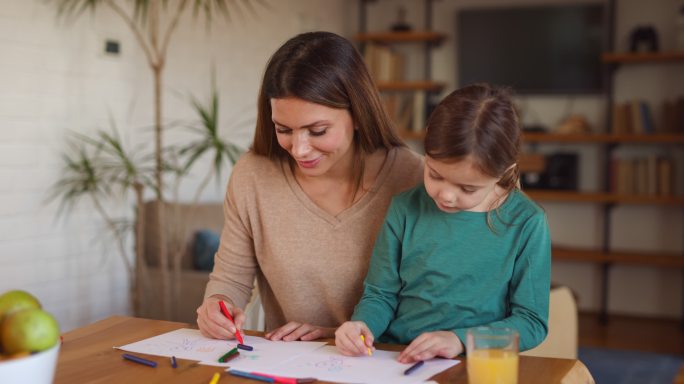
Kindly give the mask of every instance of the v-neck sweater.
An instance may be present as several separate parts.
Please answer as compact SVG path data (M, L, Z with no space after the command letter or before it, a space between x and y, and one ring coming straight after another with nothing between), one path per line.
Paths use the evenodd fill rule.
M233 169L228 186L224 203L224 222L219 249L215 257L215 264L204 297L218 294L226 295L237 306L244 308L251 296L255 275L258 284L265 315L266 330L271 330L291 321L304 322L319 326L334 327L349 319L361 295L375 238L382 224L392 196L416 186L423 178L423 158L406 148L398 147L388 151L384 162L372 186L356 203L337 215L333 215L318 207L301 188L286 161L275 161L249 152L242 156Z

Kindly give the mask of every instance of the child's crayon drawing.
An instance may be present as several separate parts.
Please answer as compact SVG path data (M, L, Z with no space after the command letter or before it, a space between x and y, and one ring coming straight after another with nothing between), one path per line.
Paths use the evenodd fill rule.
M341 355L333 346L325 346L307 354L303 354L274 369L270 369L269 373L289 377L314 377L319 380L326 381L349 383L391 383L398 384L423 382L435 374L454 365L458 364L458 361L443 359L436 359L428 361L421 369L409 376L402 374L411 364L402 364L397 361L398 352L375 350L372 356L366 356L350 357Z
M326 358L318 361L307 363L308 366L313 367L317 369L321 369L325 370L329 372L339 372L351 366L349 363L345 364L345 357L341 356L330 356Z
M221 340L206 338L198 330L190 329L180 329L126 345L118 348L126 351L163 356L199 361L204 364L228 367L247 370L262 367L270 367L291 359L303 353L312 351L323 346L324 342L294 342L272 341L260 337L244 335L245 344L252 346L253 351L239 350L240 356L224 363L218 362L219 358L238 345L235 340Z
M198 360L218 358L234 347L231 343L224 340L209 339L202 336L199 331L188 329L180 329L175 331L147 339L121 347L119 348L127 351L164 356L174 356L181 359Z

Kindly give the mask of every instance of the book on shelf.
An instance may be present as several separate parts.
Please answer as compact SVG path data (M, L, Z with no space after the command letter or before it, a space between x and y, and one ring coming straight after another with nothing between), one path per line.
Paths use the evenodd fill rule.
M421 132L424 130L426 121L426 91L417 91L412 93L394 92L383 93L382 98L383 104L388 115L395 124L396 129L413 132Z
M638 104L639 110L639 117L641 122L642 130L643 128L643 133L652 134L656 132L650 106L641 100Z
M640 101L634 100L629 103L629 110L631 114L631 122L632 132L628 133L641 134L646 133L645 128L641 114L642 110L640 106Z
M406 95L406 93L402 99L402 102L400 108L394 120L399 128L405 130L410 128L413 117L413 103L411 95Z
M658 170L657 173L658 177L657 178L658 185L657 190L657 194L662 195L669 196L674 194L674 187L673 189L674 179L673 162L666 159L659 159L657 165Z
M662 131L666 133L684 133L684 97L680 97L674 100L665 100L662 104L661 110L662 124Z
M634 178L634 193L638 195L647 195L650 189L648 185L649 177L649 173L655 171L648 169L648 163L646 158L639 158L634 160L635 177Z
M420 132L424 130L426 121L426 91L417 91L413 93L413 106L411 130L415 132Z
M611 190L615 193L623 195L633 194L633 174L634 174L632 161L623 159L613 159L612 164L613 170L612 174L613 178L611 181Z
M612 170L612 178L610 182L611 191L618 194L625 195L671 196L674 195L674 163L672 159L655 155L652 155L644 157L613 159L611 164Z
M645 102L641 100L633 100L625 103L617 103L613 105L612 114L612 121L611 132L618 135L627 134L654 134L657 130L653 120L653 115L650 106Z
M618 135L623 134L627 134L632 132L632 119L629 104L625 103L617 103L613 105L612 118L612 125L611 129L612 133Z
M368 43L364 52L364 59L371 75L377 83L399 81L404 80L404 76L405 60L404 56L396 52L389 46L376 43Z
M383 93L381 97L383 104L388 115L395 125L398 130L412 130L413 108L413 98L411 94L396 92L390 92L388 93Z

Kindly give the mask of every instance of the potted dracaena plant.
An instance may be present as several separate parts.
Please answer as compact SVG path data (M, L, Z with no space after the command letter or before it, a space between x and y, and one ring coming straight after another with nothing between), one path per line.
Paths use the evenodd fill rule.
M102 9L117 15L131 31L144 54L153 77L154 119L154 148L153 187L159 207L156 212L158 223L165 222L164 215L165 187L164 180L163 109L162 89L164 70L167 63L167 53L172 38L184 14L191 11L195 16L203 14L208 26L216 15L222 15L230 18L231 13L240 13L244 11L254 13L256 5L264 6L264 0L178 0L174 1L158 0L135 0L123 2L118 0L47 0L56 5L59 15L68 18L79 17L85 10L96 11ZM169 255L164 231L159 231L155 240L157 244L159 264L162 272L161 285L162 292L168 292L170 284L169 265ZM161 301L164 314L167 319L170 315L171 295L161 295Z
M139 313L143 292L154 291L154 287L149 286L150 279L142 239L144 238L145 208L144 195L146 189L155 190L153 155L143 147L131 148L122 138L114 122L110 119L110 130L97 130L94 135L71 133L66 151L62 156L64 163L62 174L52 188L49 200L60 200L59 215L69 210L75 205L85 201L90 203L101 218L115 241L117 251L127 271L131 289L131 302L134 312ZM170 229L172 239L180 239L179 233L184 233L183 220L176 219L180 184L201 158L210 158L211 162L195 191L191 204L197 204L211 179L215 179L218 187L224 168L235 163L244 150L222 137L219 125L219 94L214 86L208 105L203 104L194 97L190 97L191 105L198 119L191 123L181 122L173 125L189 132L188 142L183 145L171 145L164 149L168 161L163 168L172 180L173 190L173 200L166 203L169 208L169 221L182 224ZM174 298L179 296L181 259L185 244L172 241L169 251L170 258L171 276L175 284L160 293ZM136 220L116 216L108 202L125 199L129 195L134 195L136 207ZM134 258L126 247L127 240L132 233L136 237ZM253 117L232 124L230 129L253 124Z

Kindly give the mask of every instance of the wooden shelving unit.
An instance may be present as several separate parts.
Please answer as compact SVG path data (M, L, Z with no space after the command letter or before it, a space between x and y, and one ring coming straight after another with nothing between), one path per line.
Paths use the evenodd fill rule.
M604 153L604 185L601 192L535 191L525 191L533 198L538 201L600 204L603 208L603 239L601 249L578 249L554 247L552 256L556 260L597 263L602 266L601 299L600 319L604 322L608 320L609 283L611 266L618 264L651 267L684 269L684 255L652 252L623 251L611 243L612 213L615 206L622 205L645 205L666 206L678 209L684 208L684 196L625 195L610 192L610 181L614 171L609 163L615 150L621 145L666 145L682 146L684 142L684 134L661 133L653 134L592 134L566 135L535 133L526 133L523 140L527 143L594 144L600 146ZM623 65L684 63L684 53L663 52L659 53L617 53L609 52L602 55L601 60L606 66L606 88L608 127L612 126L610 118L614 102L614 88L613 75ZM611 20L614 20L615 2L610 1ZM681 324L684 328L684 307Z
M536 201L585 203L618 204L645 205L668 205L678 207L684 206L684 196L660 196L638 195L622 195L605 192L585 192L563 191L541 190L525 190L525 193Z
M525 133L522 140L527 143L596 143L600 144L613 143L617 144L628 143L634 143L638 144L649 143L680 144L684 144L684 134L665 134L661 133L653 134L624 134L620 135L610 134L559 134L537 133Z
M431 92L437 92L441 90L444 86L444 84L436 82L430 81L407 81L403 82L386 82L378 83L377 85L380 91L417 91L421 90Z
M439 43L445 39L446 35L442 33L431 31L407 31L405 32L385 32L363 33L359 33L354 36L354 40L360 42L371 42L394 43L407 43L411 42L426 43Z
M352 39L359 43L361 49L364 53L368 43L387 45L406 44L414 44L418 46L415 51L418 56L422 47L423 63L423 74L421 80L405 81L377 81L378 89L386 96L392 93L400 92L410 94L414 98L416 94L421 93L420 101L415 101L412 107L418 110L420 114L413 110L413 114L418 117L411 121L416 128L418 126L417 121L425 121L432 96L438 94L446 85L432 80L431 67L431 61L432 49L446 39L447 35L443 33L431 30L432 26L432 6L433 0L422 0L424 16L424 21L422 29L406 31L368 31L369 24L367 6L379 0L359 0L359 31ZM401 137L406 140L423 140L424 133L404 127L397 127ZM406 124L396 121L397 124ZM399 120L396 115L394 120ZM403 108L408 107L404 103ZM422 109L418 107L422 105Z
M645 144L649 143L658 144L684 144L684 134L665 134L661 133L653 134L633 134L629 135L625 134L621 135L609 134L563 134L541 133L525 133L523 136L523 143L585 143L608 144L627 144L631 143L638 144ZM425 135L421 132L400 132L404 138L422 139ZM388 89L392 88L389 85Z
M601 250L565 248L559 247L554 247L552 251L554 260L567 261L624 264L646 266L654 266L668 268L684 268L684 259L681 255L664 253L634 252L621 252L619 251L605 252Z
M550 144L569 145L593 145L598 147L600 155L603 184L599 191L586 192L545 190L523 190L532 198L541 204L550 203L593 204L601 208L602 222L601 245L595 249L579 249L553 246L553 259L557 261L586 262L600 264L602 277L601 286L600 317L604 323L608 318L608 309L611 267L615 265L627 265L684 270L684 254L631 251L624 251L619 244L612 244L613 214L614 207L626 205L648 205L664 207L674 210L681 210L684 205L684 195L643 195L619 194L611 191L611 182L615 168L611 163L617 149L624 146L635 146L670 147L674 146L676 151L684 147L684 133L619 134L607 133L585 134L561 134L525 132L522 140L532 151L540 145ZM614 103L614 75L622 66L643 65L675 65L684 64L684 52L628 53L606 52L600 57L605 69L606 127L612 127L612 114ZM610 0L608 5L611 35L609 39L612 46L616 9L616 0ZM675 177L682 176L681 170L676 170ZM684 329L684 305L681 320ZM648 223L634 223L634 225L648 225ZM681 292L684 298L684 282Z
M658 52L652 53L648 52L640 53L615 53L609 52L603 54L601 58L603 63L618 64L653 63L663 63L672 62L679 63L684 62L684 52Z

